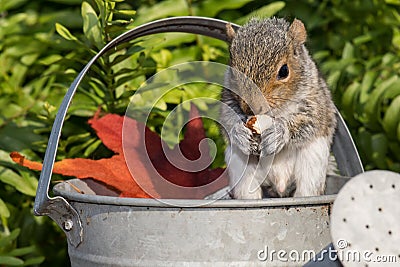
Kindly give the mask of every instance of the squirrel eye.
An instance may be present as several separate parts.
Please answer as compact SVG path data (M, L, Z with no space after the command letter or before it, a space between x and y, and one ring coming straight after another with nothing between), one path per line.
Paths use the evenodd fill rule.
M284 64L284 66L283 64L279 70L277 77L278 80L281 80L287 78L289 74L289 69L287 65L288 64Z

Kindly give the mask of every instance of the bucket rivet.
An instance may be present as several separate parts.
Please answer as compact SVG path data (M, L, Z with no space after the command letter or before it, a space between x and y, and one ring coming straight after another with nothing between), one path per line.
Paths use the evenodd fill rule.
M63 226L64 230L69 231L72 229L73 225L73 221L70 219L66 219L68 220L64 221Z

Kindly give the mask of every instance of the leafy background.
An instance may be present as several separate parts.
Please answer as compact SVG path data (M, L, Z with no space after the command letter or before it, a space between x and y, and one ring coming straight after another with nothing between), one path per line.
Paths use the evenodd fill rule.
M139 0L135 1L113 0L35 0L0 0L0 208L0 266L26 266L30 265L69 266L65 236L48 217L33 217L32 210L38 174L10 163L9 152L20 151L32 160L42 161L55 114L63 96L73 79L89 59L115 36L138 25L164 17L187 15L214 17L242 24L252 17L284 16L290 20L297 17L305 23L309 36L308 46L330 86L336 103L350 128L366 169L388 169L400 173L400 0L315 0L267 1L234 0L228 1L206 0ZM92 69L74 98L64 127L57 159L80 157L101 158L111 155L88 126L87 121L99 107L105 112L123 114L128 103L138 86L157 71L177 63L198 60L209 60L224 63L228 62L227 44L209 38L187 34L171 33L143 38L121 46L101 58ZM166 116L178 104L185 100L204 96L218 99L219 87L206 90L192 85L173 90L157 103L148 124L154 131L159 131ZM223 166L222 153L224 146L217 127L213 121L205 121L208 136L215 140L219 148L214 166ZM133 98L139 109L154 96L149 92ZM176 140L167 135L162 137L172 145ZM210 108L206 101L198 105L200 109ZM63 178L55 176L54 180Z

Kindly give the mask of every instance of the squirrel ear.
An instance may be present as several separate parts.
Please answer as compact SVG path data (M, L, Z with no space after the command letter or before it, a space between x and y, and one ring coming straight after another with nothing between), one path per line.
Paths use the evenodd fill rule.
M290 26L289 29L289 34L296 43L302 45L300 44L304 44L306 42L307 36L306 30L304 25L300 20L296 19L294 19L294 20Z
M236 33L233 28L231 24L232 23L227 23L226 25L226 29L228 40L230 43L233 40L236 34Z

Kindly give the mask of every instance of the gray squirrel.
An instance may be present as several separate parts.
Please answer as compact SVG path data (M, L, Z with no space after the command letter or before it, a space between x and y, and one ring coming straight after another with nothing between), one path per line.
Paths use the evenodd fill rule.
M230 68L225 75L225 82L221 97L222 104L220 120L229 143L225 156L232 194L235 199L260 199L264 197L300 197L321 195L324 191L332 141L336 126L335 108L328 87L305 46L307 36L305 27L301 21L296 18L291 24L279 17L261 20L253 19L235 32L231 26L227 24L227 32L230 39Z

